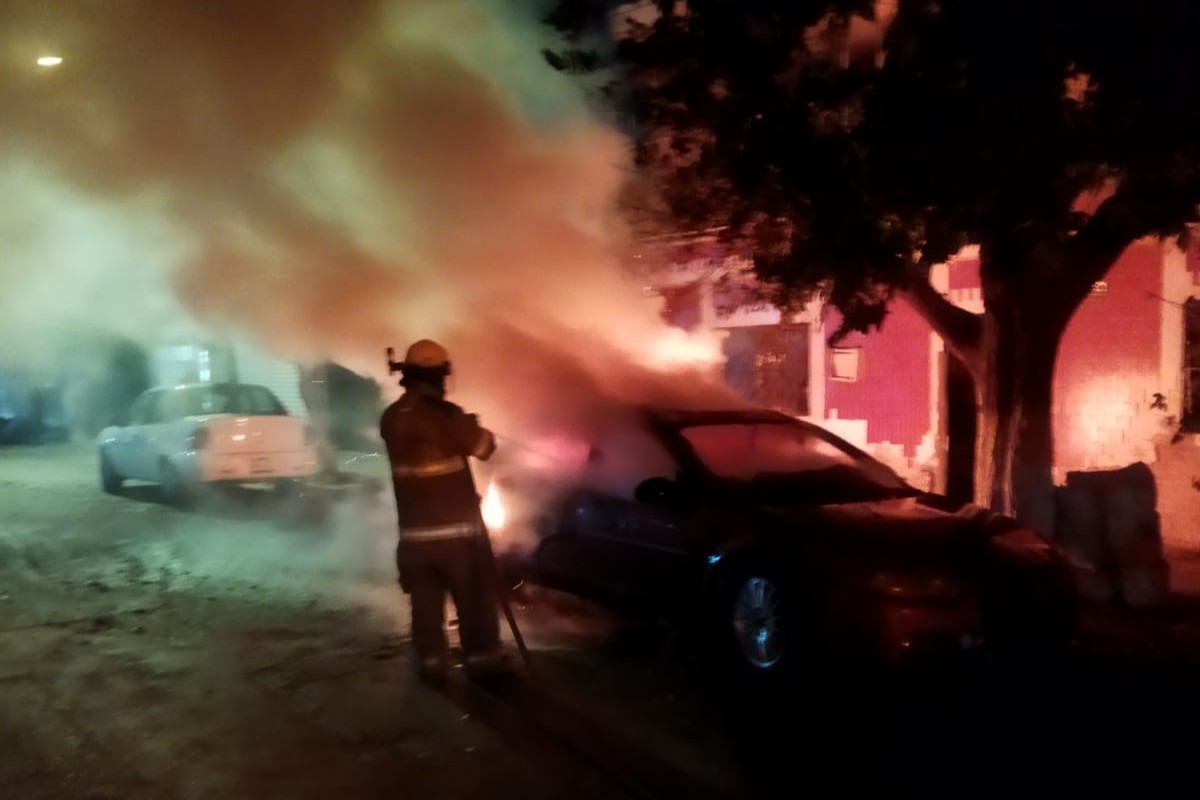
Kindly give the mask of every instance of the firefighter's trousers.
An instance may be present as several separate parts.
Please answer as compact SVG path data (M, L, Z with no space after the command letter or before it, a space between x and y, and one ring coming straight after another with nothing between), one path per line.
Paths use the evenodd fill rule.
M410 594L413 644L419 659L425 662L447 658L444 613L446 594L453 599L458 614L460 643L467 661L488 658L498 651L500 644L495 572L485 543L477 536L426 543L402 543L397 554L402 587Z

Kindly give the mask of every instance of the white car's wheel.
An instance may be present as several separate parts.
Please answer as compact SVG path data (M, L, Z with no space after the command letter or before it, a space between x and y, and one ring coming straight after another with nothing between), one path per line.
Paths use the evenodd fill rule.
M275 496L280 499L285 500L292 500L301 496L302 492L302 486L299 480L291 478L275 480L272 487Z
M166 504L181 508L188 508L194 500L190 485L186 484L176 468L168 462L164 461L160 466L159 479L161 495Z
M100 483L103 491L109 494L115 494L119 493L124 481L124 479L111 463L110 459L105 451L101 449L99 455L99 465Z

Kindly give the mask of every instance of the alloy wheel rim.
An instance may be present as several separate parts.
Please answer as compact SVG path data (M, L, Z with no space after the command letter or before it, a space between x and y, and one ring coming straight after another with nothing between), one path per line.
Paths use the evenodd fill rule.
M776 585L766 578L756 576L745 579L735 594L732 619L735 635L743 655L751 665L760 669L768 669L776 665L783 657L785 645L782 629L782 596Z

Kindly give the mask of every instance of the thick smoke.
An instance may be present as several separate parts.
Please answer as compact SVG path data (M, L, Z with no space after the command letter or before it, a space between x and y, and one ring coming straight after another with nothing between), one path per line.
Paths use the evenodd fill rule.
M717 349L660 323L658 305L620 268L625 239L614 201L629 172L629 150L622 136L589 115L577 85L545 64L539 50L550 43L533 6L485 0L315 0L172 3L102 0L63 2L6 2L0 13L4 131L0 146L0 229L4 234L0 328L9 355L89 329L118 332L151 344L195 324L215 331L248 333L277 355L307 362L334 360L384 381L382 348L428 336L450 345L456 366L456 398L514 437L557 413L564 421L597 396L695 398L698 378L673 368L712 359ZM37 67L34 60L48 53L64 58L57 67Z

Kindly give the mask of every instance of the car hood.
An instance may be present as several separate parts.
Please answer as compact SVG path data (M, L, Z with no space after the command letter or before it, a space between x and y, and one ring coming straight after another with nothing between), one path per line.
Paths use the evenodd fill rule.
M772 505L761 509L765 515L790 528L798 526L817 527L837 536L899 546L932 546L981 542L997 534L1020 528L1018 523L971 503L957 504L935 495L917 495L868 501L812 506Z

